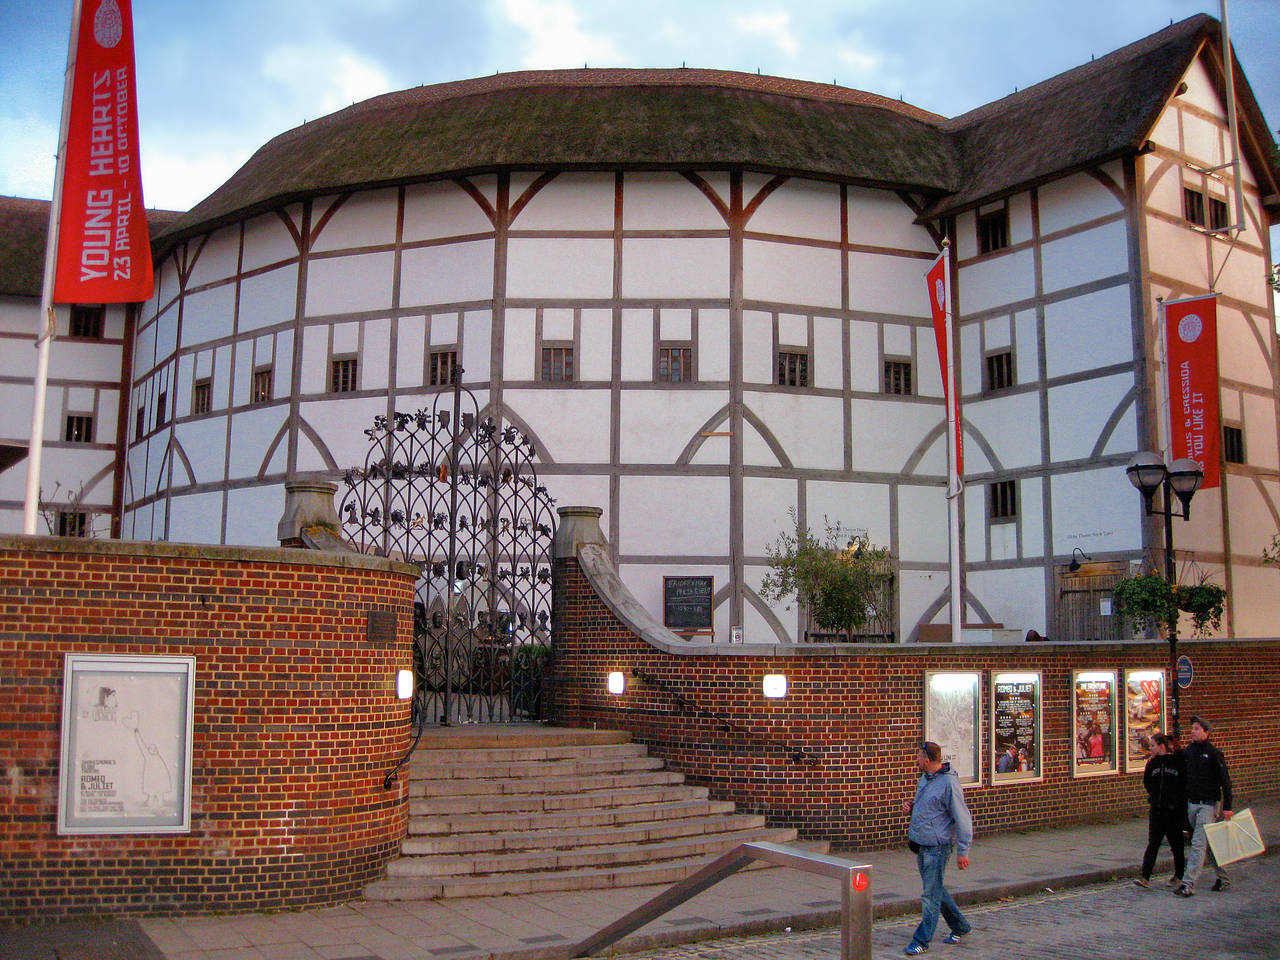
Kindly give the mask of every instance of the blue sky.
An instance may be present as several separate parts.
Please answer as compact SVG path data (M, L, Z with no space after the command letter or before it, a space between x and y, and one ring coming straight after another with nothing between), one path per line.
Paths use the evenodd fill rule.
M186 209L211 192L271 136L379 92L517 69L578 66L705 67L753 71L862 88L952 116L1052 76L1201 11L1218 16L1219 0L813 0L795 5L773 0L389 0L225 0L197 4L175 0L134 0L144 187L148 206ZM0 194L47 198L51 194L56 134L72 2L68 0L0 0L5 57L0 60ZM1238 55L1273 130L1280 124L1280 0L1230 0L1230 24Z

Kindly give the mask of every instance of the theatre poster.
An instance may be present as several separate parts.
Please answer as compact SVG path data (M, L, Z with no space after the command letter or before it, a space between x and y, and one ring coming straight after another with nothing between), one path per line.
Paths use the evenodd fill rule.
M1116 773L1119 769L1117 753L1117 676L1115 671L1073 671L1072 724L1072 736L1073 776L1082 777Z
M996 672L991 677L992 722L991 760L992 782L997 784L1038 780L1042 778L1042 724L1041 720L1042 678L1040 672Z
M981 784L981 674L975 673L929 672L925 675L924 718L925 739L938 743L942 749L942 760L949 763L962 784Z
M1125 671L1125 712L1126 772L1142 771L1151 752L1151 736L1160 733L1167 733L1167 724L1165 698L1165 671L1158 669L1131 669Z

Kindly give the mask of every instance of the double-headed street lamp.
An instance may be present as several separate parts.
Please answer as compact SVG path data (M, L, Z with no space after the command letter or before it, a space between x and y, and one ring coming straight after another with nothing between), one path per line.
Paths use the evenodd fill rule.
M1164 517L1165 561L1165 578L1171 588L1177 583L1173 544L1172 519L1176 516L1188 521L1191 500L1203 481L1203 472L1199 464L1189 459L1175 460L1171 467L1166 467L1163 457L1153 452L1140 452L1134 456L1125 470L1130 482L1143 494L1146 514ZM1176 609L1171 612L1167 626L1170 650L1169 675L1172 691L1171 702L1173 737L1180 737L1179 687L1177 679L1177 636L1178 614ZM1163 488L1163 507L1157 510L1153 503L1156 490ZM1180 513L1174 509L1174 496L1182 504Z

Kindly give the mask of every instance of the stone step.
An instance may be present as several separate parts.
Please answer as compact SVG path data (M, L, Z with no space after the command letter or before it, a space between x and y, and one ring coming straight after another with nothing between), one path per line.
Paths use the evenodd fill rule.
M571 746L595 746L629 744L631 739L627 731L548 727L521 723L507 724L465 724L447 727L427 727L419 743L419 750L453 750L469 752L492 750L552 748L559 749Z
M398 900L413 900L530 894L536 892L594 890L647 885L672 884L684 879L709 861L708 857L691 857L653 863L535 873L449 878L400 878L379 880L367 886L365 892L366 899L375 901Z
M683 774L661 769L648 769L635 772L591 775L539 775L532 770L523 776L477 780L465 779L417 780L409 782L409 798L446 796L459 797L466 796L478 798L499 797L517 794L578 794L624 790L630 788L681 784L684 780Z
M639 754L598 757L549 758L540 760L489 760L443 761L414 767L411 773L411 784L423 782L470 780L482 781L500 778L551 777L584 777L632 772L661 770L665 763L659 758Z
M470 812L450 816L418 817L409 819L409 836L427 836L460 833L473 833L486 830L497 832L524 832L545 828L551 831L588 828L612 825L618 826L642 822L657 823L664 820L700 816L714 816L733 813L736 808L731 801L715 801L704 799L687 799L608 808L514 813L500 815Z
M424 837L411 836L402 843L401 851L403 856L454 855L602 846L612 844L652 843L661 840L765 828L765 817L753 814L725 814L716 816L704 815L627 824L583 827L567 830L553 830L540 823L538 829L483 833L454 832L447 835Z
M468 763L501 764L580 759L590 760L612 758L630 758L648 756L644 745L629 742L592 744L555 744L525 747L505 747L481 749L427 748L420 746L410 763L411 776L433 776L432 770L437 766Z
M484 798L482 805L476 796L447 796L410 799L410 817L419 817L453 814L500 813L601 809L636 804L649 804L683 800L705 799L709 794L706 788L677 784L673 785L648 785L610 791L606 790L586 793L557 793L553 794L523 793Z
M758 828L679 838L650 843L621 843L582 847L569 850L560 849L483 853L473 855L406 857L393 861L388 866L388 877L394 879L414 877L429 878L444 878L512 873L544 872L606 867L708 856L724 852L741 843L756 841L786 842L795 839L795 830Z

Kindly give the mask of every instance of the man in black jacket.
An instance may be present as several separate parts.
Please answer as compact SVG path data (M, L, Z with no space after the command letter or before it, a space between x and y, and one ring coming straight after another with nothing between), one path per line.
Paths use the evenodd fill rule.
M1232 790L1227 764L1221 751L1209 742L1211 723L1200 717L1193 717L1191 723L1191 742L1182 751L1187 763L1187 805L1189 825L1193 831L1190 852L1181 884L1174 893L1187 898L1194 894L1194 887L1203 866L1206 851L1218 876L1212 888L1215 892L1225 890L1231 882L1224 868L1218 864L1208 846L1205 826L1216 821L1220 812L1224 820L1232 817Z
M1184 842L1183 832L1186 821L1186 762L1181 752L1174 752L1172 739L1165 734L1155 734L1152 738L1151 754L1144 771L1144 784L1150 804L1148 843L1143 856L1141 878L1135 878L1134 883L1148 889L1162 840L1167 837L1174 860L1174 880L1180 883L1185 873Z

